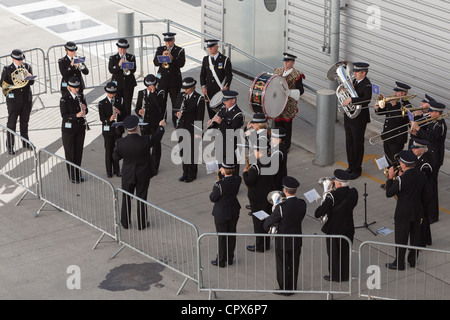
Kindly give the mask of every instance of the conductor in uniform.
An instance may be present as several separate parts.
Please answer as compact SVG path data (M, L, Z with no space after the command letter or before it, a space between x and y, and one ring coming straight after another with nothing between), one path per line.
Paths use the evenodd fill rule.
M180 92L177 99L177 107L180 109L177 113L177 129L185 129L189 134L189 143L184 141L183 145L189 149L190 157L185 154L184 149L180 151L183 158L183 173L179 180L188 183L192 182L197 178L198 168L198 143L194 143L201 138L202 123L203 123L205 108L205 101L203 96L196 92L195 88L197 81L190 77L188 77L182 80L182 88L184 92ZM179 143L183 142L183 137L180 137Z
M353 211L358 201L358 193L356 189L348 187L351 176L348 172L340 169L334 170L334 183L335 189L327 194L321 205L316 209L315 214L316 219L326 215L328 219L322 228L322 232L328 235L339 235L346 236L352 243L354 235L354 228ZM348 281L350 276L349 271L349 246L347 241L339 238L326 238L327 253L329 258L329 268L330 274L324 276L324 280L340 282Z
M73 77L68 80L68 91L60 100L60 111L62 118L62 139L65 155L65 159L78 166L81 166L86 130L88 126L85 118L88 113L87 103L83 94L79 94L79 89L81 85L80 79ZM77 183L84 182L84 178L81 174L79 169L74 167L73 165L67 164L68 173L72 183Z
M167 94L164 96L163 113L166 120L168 115L166 114L168 97L170 96L172 107L172 121L175 128L177 118L174 109L175 104L182 85L182 79L181 68L183 68L185 64L185 52L184 48L180 47L175 44L175 37L176 33L166 32L168 33L163 33L165 45L157 48L153 62L156 67L159 67L158 71L159 81L159 89L162 89ZM171 59L169 63L162 63L158 60L158 56L167 56Z
M140 127L142 135L154 134L159 127L159 123L163 118L164 114L163 109L164 103L165 91L158 88L158 78L151 73L144 78L144 83L145 89L139 91L137 99L135 113L140 117L142 122L148 124ZM156 141L151 150L152 157L154 163L155 175L158 173L162 151L161 143Z
M123 159L122 170L122 181L121 183L122 189L132 194L136 191L136 196L146 202L150 180L154 175L153 159L150 155L150 149L155 143L160 142L164 134L165 121L161 120L158 128L153 135L140 135L139 124L139 118L135 115L131 115L124 118L123 125L128 133L125 137L117 140L113 155L114 161L119 161ZM124 195L122 202L121 215L121 224L124 229L128 229L131 221L131 201L130 196ZM147 222L146 207L142 202L137 208L137 230L145 229L150 224Z
M25 81L23 87L12 89L6 95L6 102L8 113L7 128L15 132L18 118L20 120L20 135L29 141L28 131L28 127L32 106L32 92L31 87L34 83L34 80ZM11 52L12 64L3 67L0 84L5 83L9 85L14 85L12 78L13 73L22 68L27 76L31 76L33 72L30 64L24 62L25 56L20 49L16 49ZM8 132L7 137L7 148L10 155L15 155L14 145L15 139L13 135ZM27 143L23 142L23 147L26 148L31 148Z
M200 75L200 84L202 88L202 94L206 97L208 114L209 114L209 119L213 118L215 114L214 108L210 105L210 101L219 91L228 90L231 84L233 75L232 72L232 65L230 59L221 53L219 51L218 40L209 39L205 41L207 44L208 55L203 58ZM220 107L219 105L214 107Z
M283 191L286 197L285 201L277 205L270 216L265 219L264 224L265 231L268 231L273 224L278 224L278 234L302 234L302 222L306 214L306 202L296 197L297 190L301 184L295 178L287 176L283 178ZM302 243L302 237L276 237L275 242L276 265L277 275L277 279L280 290L297 290L297 284L299 265ZM288 292L283 295L290 295Z
M121 176L119 161L113 161L113 153L115 145L117 139L121 138L123 133L123 126L114 126L114 124L122 121L122 100L116 97L117 87L114 82L108 82L105 87L106 97L98 103L98 108L100 120L102 124L102 134L104 139L105 155L105 165L107 176L108 178L112 178L113 174L119 177Z
M89 70L85 64L86 63L75 63L76 56L78 48L74 41L70 41L65 44L65 49L66 55L60 59L58 61L59 70L62 77L61 82L61 91L62 95L68 92L67 87L68 80L72 77L75 77L79 79L81 84L79 91L80 94L82 94L85 87L85 84L82 75L89 75Z
M136 58L134 54L127 53L127 50L130 46L126 39L120 38L116 44L118 49L118 53L114 55L109 57L108 69L112 76L111 81L116 82L118 89L117 96L123 99L124 112L124 116L131 114L131 108L134 90L137 84L135 77L136 67ZM122 64L125 62L129 62L134 64L132 69L122 68Z
M365 133L367 125L370 121L370 115L368 106L372 98L372 85L367 76L369 69L369 64L362 62L355 62L353 71L355 78L353 84L354 87L358 96L357 98L349 98L344 101L343 105L348 106L350 103L355 105L362 104L361 112L356 117L350 118L345 112L344 117L344 124L346 144L346 149L348 164L347 172L351 174L351 179L357 179L362 174L362 164L364 156L364 151Z

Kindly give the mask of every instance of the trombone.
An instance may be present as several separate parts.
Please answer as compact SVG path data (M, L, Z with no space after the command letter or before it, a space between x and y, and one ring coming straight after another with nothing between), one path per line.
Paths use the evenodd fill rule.
M379 141L374 142L375 139L382 136L383 135L390 133L399 129L403 127L406 127L410 125L410 123L406 123L408 124L401 125L395 128L388 131L384 132L369 139L369 143L372 145L375 145L381 142L384 142L389 140L406 133L409 131L407 130L402 132L398 134L385 139L382 139ZM415 122L416 123L421 127L427 125L432 122L441 120L450 116L450 112L447 112L435 117L431 117L420 120Z

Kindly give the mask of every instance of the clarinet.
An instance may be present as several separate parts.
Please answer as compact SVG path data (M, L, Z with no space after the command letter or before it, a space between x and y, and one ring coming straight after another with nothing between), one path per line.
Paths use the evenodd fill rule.
M177 119L177 123L176 128L179 129L183 124L182 120L183 114L185 110L185 104L186 96L185 96L180 107L180 113L181 113L179 118Z
M81 96L81 94L77 94L77 99L78 97L79 104L81 111L83 111L84 124L86 126L86 130L89 131L90 129L89 125L87 121L86 114L82 107Z

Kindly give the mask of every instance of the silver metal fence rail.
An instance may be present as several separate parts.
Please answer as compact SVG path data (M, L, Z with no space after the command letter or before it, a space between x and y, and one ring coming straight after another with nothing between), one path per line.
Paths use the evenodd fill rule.
M35 146L29 141L2 125L0 125L0 174L4 176L16 184L21 186L26 190L25 192L15 205L18 206L28 192L37 197L39 196L39 184L37 166L37 156Z
M126 247L130 248L159 263L182 275L186 278L176 294L180 293L186 283L189 279L197 283L197 261L196 252L197 240L199 235L197 227L191 223L178 217L155 206L148 202L141 199L119 188L117 190L118 200L121 199L121 203L118 207L117 215L117 221L122 221L119 231L119 242L123 246L111 257L113 258L122 250Z
M347 237L341 236L311 235L282 235L258 234L258 237L272 237L276 239L282 238L286 239L285 245L296 238L301 238L303 243L301 249L298 268L298 276L296 287L287 287L286 283L295 283L295 273L287 277L284 271L281 276L284 285L280 287L277 277L275 241L271 241L271 248L264 252L250 252L245 248L250 245L254 245L255 234L209 233L201 235L198 240L199 291L209 291L210 298L218 292L227 292L292 293L326 294L329 299L334 294L340 294L351 295L352 272L351 267L351 242ZM226 263L225 267L214 266L211 261L217 259L219 243L219 237L226 237L227 244L229 238L236 237L236 243L232 265ZM324 279L325 275L338 274L339 270L333 269L333 265L329 264L329 257L335 257L342 263L345 256L349 257L345 262L348 266L348 281L328 281ZM338 250L334 250L332 245L327 256L327 239L337 245ZM282 259L282 270L285 270L286 259L290 259L292 252ZM345 274L343 267L341 275ZM225 251L228 252L228 244Z
M359 296L372 299L425 300L448 300L450 297L450 251L441 250L419 247L367 241L361 244L359 250ZM400 248L407 249L406 256L410 250L418 250L418 258L414 267L409 264L405 256L405 270L389 269L386 267L386 263L393 263L397 252Z
M44 207L48 204L86 223L102 232L102 235L93 248L94 249L105 234L117 241L115 214L117 209L115 188L111 183L60 157L45 150L39 150L38 155L40 190L40 197L43 203L36 215L38 217Z

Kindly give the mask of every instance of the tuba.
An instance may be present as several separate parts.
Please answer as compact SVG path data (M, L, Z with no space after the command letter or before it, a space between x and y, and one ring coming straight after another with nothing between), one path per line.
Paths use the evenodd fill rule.
M272 212L273 212L276 206L281 203L287 200L283 192L281 191L276 190L271 192L270 192L267 197L267 200L273 205L272 208ZM270 227L268 233L272 234L276 234L278 231L278 223Z
M322 204L328 194L332 191L335 190L335 187L333 178L325 177L323 177L319 179L318 183L323 186L324 191L322 197ZM320 220L322 224L325 224L328 220L328 216L326 215L323 216L318 219Z
M336 80L339 84L336 93L340 105L339 110L340 111L343 109L346 114L350 119L354 119L359 115L361 111L362 105L352 105L352 104L345 106L343 104L344 101L349 98L358 98L356 91L352 83L353 64L347 61L340 61L331 67L328 72L327 76L329 80Z
M11 80L12 78L13 85L9 84L4 81L3 80L2 87L3 93L6 97L7 96L9 92L15 89L23 88L27 85L29 81L25 80L28 75L28 71L24 68L17 68L11 75Z

